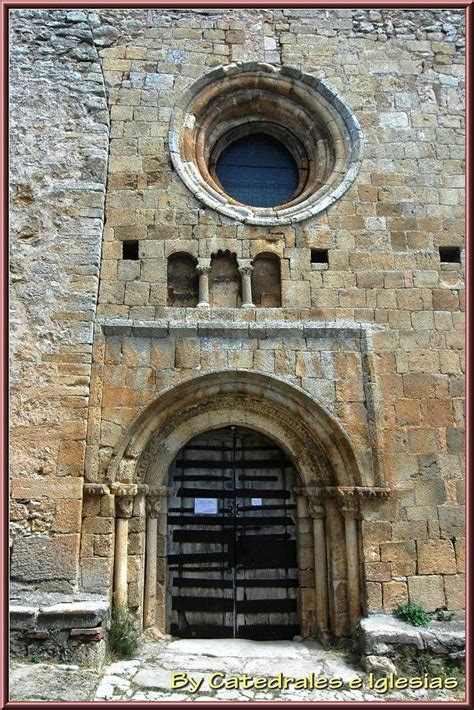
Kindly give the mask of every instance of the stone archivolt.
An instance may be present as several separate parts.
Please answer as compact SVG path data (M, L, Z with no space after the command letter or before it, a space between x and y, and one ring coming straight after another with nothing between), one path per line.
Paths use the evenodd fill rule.
M258 225L290 224L313 216L328 208L349 188L358 173L363 135L357 119L340 95L327 82L288 66L279 67L264 63L246 62L218 67L195 82L176 105L171 120L169 143L172 161L182 180L198 199L218 211L241 222ZM299 171L299 183L295 193L288 203L272 208L253 208L237 202L224 193L215 173L215 166L221 152L234 140L255 132L270 134L281 141L292 154Z
M274 439L291 457L300 473L302 483L317 483L328 486L374 486L370 471L361 469L347 436L338 422L302 390L279 379L248 371L221 371L189 379L165 393L146 409L132 425L117 448L109 469L109 481L117 480L129 483L140 481L155 485L162 484L173 458L186 441L204 431L230 424L248 426Z

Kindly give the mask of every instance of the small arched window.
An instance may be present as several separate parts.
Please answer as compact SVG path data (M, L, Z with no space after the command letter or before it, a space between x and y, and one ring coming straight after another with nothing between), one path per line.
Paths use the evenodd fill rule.
M197 305L199 292L199 276L196 269L196 261L191 255L184 253L175 253L168 258L167 275L167 305L177 307L193 307Z
M239 138L231 143L221 153L216 164L216 174L224 190L229 196L246 205L258 207L274 207L288 202L294 194L299 182L299 171L293 156L281 142L273 137L264 133L256 133Z
M241 282L236 255L227 251L223 252L219 251L216 255L212 256L209 278L209 293L211 306L234 308L241 305Z
M252 296L255 306L260 307L281 307L281 276L280 261L279 257L274 254L268 253L263 253L256 256L253 260L252 283Z

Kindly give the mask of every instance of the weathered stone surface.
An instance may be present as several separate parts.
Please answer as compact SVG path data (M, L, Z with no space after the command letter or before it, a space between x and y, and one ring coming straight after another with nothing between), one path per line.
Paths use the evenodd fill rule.
M270 653L260 654L257 647L256 657L232 651L231 656L214 653L204 656L197 649L190 653L181 653L168 649L167 641L159 643L146 643L140 649L135 660L112 663L104 668L101 675L94 670L81 670L85 681L79 693L77 683L79 670L77 665L66 665L13 663L15 684L12 690L14 700L34 699L51 700L61 699L58 689L62 684L69 686L63 697L72 701L76 694L81 700L146 702L207 701L247 701L328 702L344 700L362 703L380 700L380 694L369 688L367 673L344 658L339 651L324 648L316 643L294 643L300 650L300 655L288 661L277 650L273 667ZM179 668L190 679L208 679L217 672L223 673L227 680L239 678L244 674L260 679L260 686L248 688L211 689L206 681L196 692L196 684L170 690L172 674ZM280 672L286 677L300 678L313 672L320 678L338 678L344 683L343 688L336 691L325 689L310 690L293 688L264 690L261 684L263 680L273 678ZM400 691L389 690L383 696L386 701L460 700L460 694L443 691L404 690ZM359 689L351 688L350 682L360 678L362 685ZM391 662L387 659L377 659L382 664L387 668ZM260 646L270 648L273 642L261 642Z
M447 540L436 540L418 543L418 574L456 574L457 570L454 549L452 542Z
M445 597L442 577L438 575L428 575L426 576L412 576L408 577L408 583L409 601L418 603L428 611L432 611L445 605Z
M106 602L68 602L47 606L39 606L38 623L53 628L70 628L77 627L86 628L97 626L103 621L109 610L110 605Z
M426 651L434 654L438 654L445 657L457 653L465 647L465 626L464 621L441 622L432 620L427 628L412 626L396 618L384 615L373 615L361 620L359 627L359 647L366 660L368 656L376 656L376 663L381 662L381 670L385 669L390 672L385 662L391 663L385 656L389 656L394 659L406 656L407 648L414 652Z
M457 506L441 506L438 510L441 537L451 540L453 538L464 537L465 531L465 518L464 509Z
M12 481L12 497L19 500L28 499L46 498L50 500L59 499L80 499L82 496L82 480L78 478L44 479L37 479L15 478Z
M306 430L293 454L316 482L326 475L334 487L354 477L370 485L390 483L394 495L388 500L366 498L361 502L362 608L387 611L407 597L429 607L462 608L463 537L463 423L464 11L460 9L335 8L198 9L88 8L79 10L14 8L11 13L12 187L11 203L12 515L11 527L13 583L67 591L77 582L82 592L110 591L112 583L115 503L112 495L85 502L81 524L82 482L135 481L135 460L150 454L143 442L157 425L157 398L198 374L217 372L207 399L218 398L227 373L240 370L277 376L239 406L250 385L243 380L231 410L257 429L249 401L261 407L258 423L278 438L292 426L303 426L290 400L291 389L308 394L307 410L315 428L324 409L335 423L330 436L349 445L342 459L335 450L323 472L313 466L325 460L308 451ZM337 104L347 152L334 162L341 190L316 216L309 211L283 219L262 215L261 225L249 225L247 207L233 204L231 216L219 213L222 201L202 209L208 195L202 185L193 193L170 167L181 146L192 164L197 148L192 117L184 124L184 97L197 80L203 88L213 71L231 89L242 87L242 64L271 82L270 97L258 87L244 110L285 123L286 100L320 97L322 110L308 112L319 121ZM199 263L193 288L219 253L236 265L221 308L170 301L169 259L178 252ZM333 631L347 633L347 563L341 543L345 533L339 511L328 502L327 523L335 608ZM144 515L130 523L130 596L139 604L142 597ZM312 599L314 553L306 537L300 551L305 599ZM267 392L281 381L289 388L279 396L280 428L275 425ZM272 278L257 282L260 255L273 263ZM175 457L172 425L165 446L151 455ZM459 247L458 262L444 262L440 247ZM240 307L241 297L253 286L256 308ZM216 410L203 412L203 420L216 429L221 423ZM129 433L142 425L145 435L127 448ZM228 103L223 101L212 120L225 120ZM290 78L285 97L276 91L282 76ZM319 176L324 181L324 156L318 147ZM212 154L203 123L202 149ZM361 141L364 145L359 174L355 163ZM304 611L302 625L308 630L313 618ZM211 275L211 294L223 274ZM124 461L112 459L115 451L127 451ZM76 538L82 524L81 563ZM340 150L328 133L329 152ZM162 577L166 559L160 556L157 567ZM301 114L289 110L293 125Z
M11 573L14 578L25 581L38 581L59 579L73 581L77 573L77 559L79 551L79 534L66 534L51 538L39 535L16 539L13 545L11 561Z
M400 604L405 604L408 600L408 591L406 582L391 581L383 584L383 607L386 612L392 611Z
M388 615L383 614L379 615L374 615L361 619L360 624L360 647L363 653L367 655L385 655L385 650L392 646L399 645L409 645L419 650L423 649L423 643L420 634L419 629Z
M463 574L460 574L455 576L445 577L444 580L445 584L446 602L449 609L457 610L464 609L465 605L465 578Z
M395 664L388 658L381 656L368 655L364 657L364 665L367 672L371 672L376 673L380 675L386 676L392 673L396 676L397 674L397 670Z
M100 680L100 675L95 669L87 670L78 666L56 665L41 663L35 665L33 670L32 664L24 664L13 661L10 673L10 697L12 701L23 701L27 699L31 701L70 702L87 701L93 696Z

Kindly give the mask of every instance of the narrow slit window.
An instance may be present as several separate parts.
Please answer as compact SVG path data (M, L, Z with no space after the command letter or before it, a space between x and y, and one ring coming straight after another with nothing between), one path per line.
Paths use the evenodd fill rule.
M311 249L311 264L328 264L328 249Z
M122 247L122 254L123 260L139 260L139 244L137 240L129 240L123 242Z
M461 251L460 247L440 247L439 250L440 259L441 263L461 263Z

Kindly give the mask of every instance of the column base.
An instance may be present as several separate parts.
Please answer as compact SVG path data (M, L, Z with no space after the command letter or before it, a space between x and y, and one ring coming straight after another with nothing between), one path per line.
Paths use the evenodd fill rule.
M197 305L197 307L210 307L210 304L206 302L199 302Z

